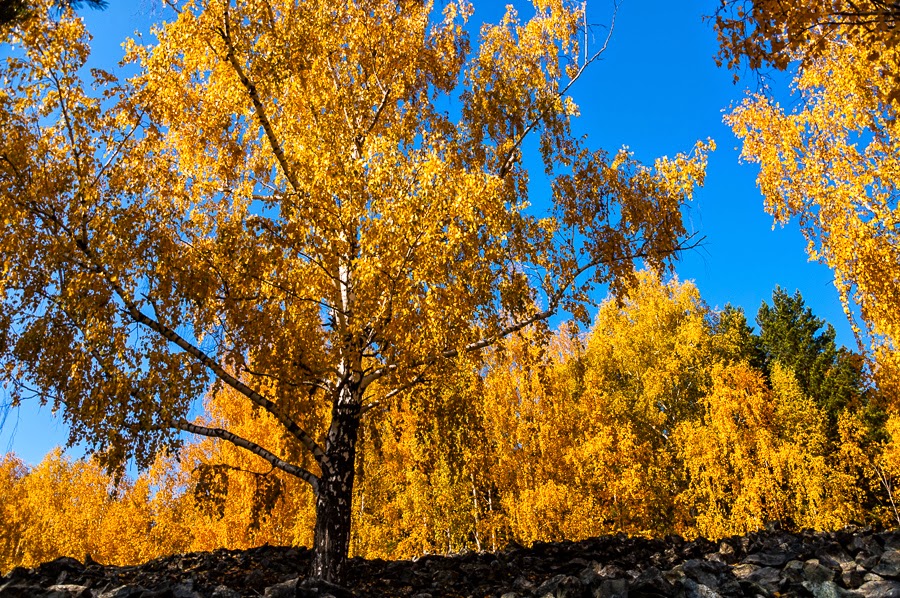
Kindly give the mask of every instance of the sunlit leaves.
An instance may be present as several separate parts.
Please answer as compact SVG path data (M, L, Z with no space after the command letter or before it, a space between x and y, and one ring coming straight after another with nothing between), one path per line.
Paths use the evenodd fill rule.
M809 399L802 396L788 370L776 369L773 391L767 388L761 375L744 364L715 368L711 392L704 397L704 415L702 419L682 424L674 434L690 482L680 500L693 514L696 533L710 538L744 533L760 528L769 522L778 522L787 526L828 528L836 523L821 516L827 492L828 473L824 456L824 431L822 414Z
M817 38L815 51L795 47L786 57L801 59L794 81L794 90L799 102L785 109L765 93L752 94L726 119L743 142L743 159L761 164L758 184L766 200L766 208L780 224L796 218L807 240L809 256L828 265L834 272L835 282L849 317L862 320L853 324L862 339L895 350L900 336L896 266L899 260L897 232L897 121L892 96L895 92L897 52L890 42L892 27L884 28L896 15L885 21L877 20L878 11L873 11L874 27L833 26L828 34L814 29L808 34ZM791 22L779 26L794 27Z
M372 558L405 558L423 554L498 549L507 544L577 538L610 533L723 537L777 524L787 528L834 529L855 521L883 525L895 517L891 502L897 481L898 419L866 411L878 405L875 388L862 397L870 404L845 406L837 415L834 436L819 397L811 396L792 368L772 359L764 370L753 366L750 358L759 342L738 310L712 311L693 285L640 272L625 298L603 302L591 331L583 335L569 322L554 333L540 326L509 337L480 360L469 354L450 361L420 384L381 403L372 402L361 427L354 494L351 553ZM91 462L65 460L55 453L32 470L10 455L0 462L0 522L0 566L8 567L65 554L81 558L86 550L99 560L122 563L178 551L245 548L263 543L309 545L316 514L310 487L251 453L219 439L186 444L176 456L161 458L135 482L118 484ZM267 412L248 406L235 392L223 389L208 396L203 425L226 428L314 470L316 466ZM297 420L315 430L326 419L328 405L309 397ZM108 550L110 530L128 529L128 549ZM66 517L80 533L63 532L52 545L41 544L45 533L54 533ZM789 362L793 352L784 349L779 356Z
M190 0L175 8L172 20L155 26L151 45L127 42L125 60L137 73L127 81L96 71L94 91L80 78L89 53L89 37L78 17L43 0L30 18L7 33L18 49L0 70L5 86L0 99L0 261L6 274L0 284L0 323L5 327L0 362L12 383L13 402L29 396L60 410L71 427L71 443L86 442L105 465L121 470L130 457L146 468L163 450L179 448L178 429L228 440L316 490L321 529L340 528L329 547L317 546L317 575L336 579L346 554L356 441L362 411L388 400L565 308L583 320L593 292L604 283L620 295L633 280L637 263L663 267L689 244L680 209L703 179L709 143L648 168L623 151L611 159L572 135L570 120L578 112L569 90L603 49L588 47L585 5L566 0L540 1L522 18L510 8L498 25L485 25L470 45L469 4L395 1ZM189 448L197 504L208 503L214 541L240 545L274 532L246 507L245 495L276 506L279 487L249 454L245 463L212 442ZM263 412L189 422L192 404L219 394ZM523 154L528 136L536 139L552 195L534 198ZM491 486L468 469L474 503L483 504ZM459 463L446 462L445 487L461 491ZM260 434L261 429L277 423L284 433ZM245 520L254 532L235 532Z

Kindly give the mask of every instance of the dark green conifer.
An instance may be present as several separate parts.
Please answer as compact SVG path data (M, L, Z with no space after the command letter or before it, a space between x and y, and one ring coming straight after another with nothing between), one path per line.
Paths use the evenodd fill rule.
M828 413L830 422L834 424L839 413L848 406L860 407L865 389L862 371L862 357L843 347L838 348L835 341L836 334L833 326L814 316L810 308L806 306L799 290L792 296L777 286L773 293L771 306L764 302L759 309L756 320L759 327L759 346L762 352L765 370L770 371L773 363L778 362L792 370L803 392Z

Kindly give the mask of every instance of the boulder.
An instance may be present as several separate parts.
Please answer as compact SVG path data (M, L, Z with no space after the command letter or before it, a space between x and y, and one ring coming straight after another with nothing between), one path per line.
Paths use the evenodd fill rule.
M534 595L539 598L587 598L591 594L578 577L559 574L544 582L535 590Z
M900 582L884 580L879 581L868 581L855 590L857 594L865 598L900 598Z
M46 588L47 592L54 592L66 598L91 598L92 594L89 588L86 586L71 584L56 584Z
M872 570L872 572L883 577L895 578L900 577L900 551L896 550L886 550L881 556L877 565Z
M592 594L593 598L628 598L629 594L629 583L624 579L605 579L593 590Z

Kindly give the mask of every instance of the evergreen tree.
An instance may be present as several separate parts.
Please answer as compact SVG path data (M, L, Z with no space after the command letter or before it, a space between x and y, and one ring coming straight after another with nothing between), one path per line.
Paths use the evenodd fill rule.
M770 373L775 361L792 370L802 391L827 413L831 424L836 422L838 414L847 406L858 406L863 396L864 388L861 368L862 362L859 356L843 347L838 348L835 341L836 334L832 325L813 315L811 309L806 306L799 290L792 296L777 286L773 293L771 306L763 302L758 312L756 320L760 328L759 341L766 370Z

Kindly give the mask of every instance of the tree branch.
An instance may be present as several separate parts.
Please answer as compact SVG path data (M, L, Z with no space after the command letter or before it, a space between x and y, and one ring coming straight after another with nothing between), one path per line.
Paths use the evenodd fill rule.
M557 311L561 302L580 276L589 270L606 263L603 259L597 258L576 269L567 283L562 286L549 297L547 309L512 324L491 335L471 343L460 349L448 349L438 354L411 364L410 368L429 366L442 359L451 359L461 354L474 352L488 347L508 336L531 325L552 317ZM373 382L395 371L399 366L395 363L389 363L372 371L363 377L360 387L365 388ZM696 247L702 240L690 245L682 243L666 252L672 254ZM617 258L613 261L633 260L648 257L644 251L639 251L633 254Z
M615 25L616 16L618 8L618 3L615 3L611 22L607 36L601 48L588 57L587 52L587 48L585 48L585 61L574 75L561 90L554 94L554 97L559 98L563 97L568 91L581 77L589 65L596 61L606 50L612 35ZM545 109L540 112L525 128L511 147L509 148L498 172L498 176L503 179L512 167L515 153L527 137L545 116L549 109Z
M255 112L265 133L271 148L282 170L292 189L296 193L300 193L300 185L289 166L287 158L270 122L255 85L246 75L237 58L235 49L231 35L228 5L226 1L224 9L224 30L217 31L225 43L227 48L226 57L233 68L243 86L248 93L253 104Z
M221 428L212 428L191 423L185 420L171 421L171 426L177 429L200 435L224 440L249 451L264 459L273 466L310 484L314 492L318 496L319 484L319 478L307 470L287 462L255 443L226 430Z
M76 240L76 244L92 264L96 272L105 278L123 304L127 313L134 322L146 326L196 359L214 373L222 381L274 416L286 429L310 451L320 466L328 462L324 452L310 435L301 428L272 401L251 388L226 371L223 367L204 352L170 328L144 314L128 296L115 277L107 272L84 242Z

